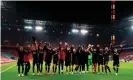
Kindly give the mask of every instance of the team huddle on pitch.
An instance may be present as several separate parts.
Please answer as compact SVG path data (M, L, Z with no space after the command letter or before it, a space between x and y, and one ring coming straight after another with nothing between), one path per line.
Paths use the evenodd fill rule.
M58 48L54 48L49 45L50 44L44 43L38 43L40 44L34 43L30 46L27 47L29 48L25 48L23 47L17 46L18 58L17 67L18 65L18 76L27 76L29 71L30 71L31 66L30 63L30 53L32 53L32 71L34 76L35 74L35 70L37 70L37 75L42 75L43 67L44 66L43 64L45 61L45 72L47 75L52 71L52 73L53 75L58 73L61 74L74 74L79 73L79 74L91 72L92 71L95 75L96 73L101 74L110 74L111 72L110 68L108 64L109 60L109 58L110 54L113 58L113 68L116 76L117 74L118 76L119 64L119 53L117 48L108 47L102 48L98 45L97 45L95 49L90 43L86 49L85 46L81 45L80 44L77 48L77 50L74 45L71 45L71 46L66 43L63 45L61 41ZM64 69L64 64L66 68ZM91 70L90 67L90 66L92 66ZM21 69L22 67L22 71L20 71ZM50 68L51 66L52 68ZM49 69L53 69L51 70Z

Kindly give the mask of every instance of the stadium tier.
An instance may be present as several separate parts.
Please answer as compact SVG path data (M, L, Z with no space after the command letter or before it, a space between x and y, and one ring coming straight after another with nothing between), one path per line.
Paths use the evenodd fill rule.
M10 53L14 56L16 57L17 55L16 50L11 48L7 49L9 48L5 49L3 48L2 47L1 52L6 52Z
M121 52L120 57L120 59L123 59L130 55L133 55L133 51L123 51L125 52Z
M15 55L14 57L11 53L5 52L1 52L1 55L12 59L15 59Z
M17 61L12 59L1 55L1 61L0 62L1 64L10 62Z

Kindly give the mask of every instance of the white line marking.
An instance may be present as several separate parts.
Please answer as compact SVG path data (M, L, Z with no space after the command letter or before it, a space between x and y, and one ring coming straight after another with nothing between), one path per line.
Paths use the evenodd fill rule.
M2 73L14 67L16 64L0 72L1 73Z

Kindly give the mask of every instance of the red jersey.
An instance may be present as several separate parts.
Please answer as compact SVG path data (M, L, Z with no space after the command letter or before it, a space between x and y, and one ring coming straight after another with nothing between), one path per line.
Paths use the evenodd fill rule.
M59 58L60 60L64 60L65 57L64 52L63 50L59 50Z
M61 60L65 60L65 57L63 49L62 42L60 42L59 45L58 58Z
M24 62L30 62L30 55L29 54L25 54L24 57Z

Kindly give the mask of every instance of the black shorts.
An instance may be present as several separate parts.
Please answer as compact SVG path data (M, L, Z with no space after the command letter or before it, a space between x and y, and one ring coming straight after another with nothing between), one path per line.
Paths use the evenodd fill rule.
M53 60L53 64L59 65L58 64L58 60Z
M85 64L88 64L88 59L85 59Z
M70 66L71 62L70 60L65 60L65 66Z
M60 59L59 62L59 64L64 64L64 60Z
M103 65L108 65L109 60L108 62L108 60L104 60L103 63Z
M119 68L119 61L114 61L113 64L113 66L118 66Z
M17 62L17 66L24 66L24 61L22 60L18 60Z
M45 65L46 65L50 66L51 62L51 60L45 60Z
M81 59L79 59L78 64L78 65L82 65L83 64L83 60Z
M43 64L43 60L39 60L39 64Z
M97 63L97 60L92 60L93 65L94 64Z
M33 60L33 66L34 66L40 63L38 62L40 61L35 60Z
M81 65L85 65L85 60L82 60ZM88 64L88 63L87 62L87 64Z
M102 60L98 60L98 65L104 65L104 61Z
M77 60L75 59L76 60L72 60L72 65L77 64Z

